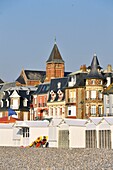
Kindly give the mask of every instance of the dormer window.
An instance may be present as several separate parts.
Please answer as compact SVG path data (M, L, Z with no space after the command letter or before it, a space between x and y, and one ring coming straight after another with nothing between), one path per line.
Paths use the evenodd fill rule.
M59 90L61 87L61 82L58 82L57 86Z
M27 101L29 101L25 98L23 102L23 106L26 107L27 107Z
M30 92L30 90L27 90L26 93L28 96Z

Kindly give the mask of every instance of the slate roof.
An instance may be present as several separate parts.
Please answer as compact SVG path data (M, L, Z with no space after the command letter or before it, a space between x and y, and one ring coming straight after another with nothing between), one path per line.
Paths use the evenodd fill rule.
M88 73L81 73L77 75L76 76L76 84L72 87L84 87L85 85L87 74Z
M42 71L30 70L24 70L24 72L28 80L30 80L39 81L43 83L45 79L46 75L46 71ZM26 84L25 80L24 79L23 75L21 75L15 80L18 82L22 84Z
M91 64L92 65L87 68L91 70L90 71L86 78L89 79L94 79L92 78L97 79L104 79L104 77L101 72L97 71L103 69L100 67L98 59L96 55L94 55L91 63Z
M43 83L44 84L40 84L38 87L37 91L33 93L36 94L45 94L49 91L50 87L50 83Z
M71 73L73 72L64 72L64 77L66 77Z
M59 78L51 79L50 86L50 90L49 97L48 101L51 101L51 93L50 95L51 91L55 92L56 96L55 100L53 101L58 101L58 93L57 93L60 89L61 93L62 91L64 95L63 96L62 100L64 100L65 96L64 91L65 93L65 88L67 87L68 83L68 78L66 77L62 78ZM59 85L60 83L60 87Z
M14 82L9 82L11 83L8 82L6 83L0 84L0 91L4 91L11 87L15 87L16 85L16 83Z
M24 79L22 75L21 75L15 80L18 82L22 84L26 84Z
M46 73L45 71L39 71L29 70L25 70L25 73L28 79L31 80L41 80L44 75L45 77Z
M64 62L59 51L58 47L57 47L56 43L55 43L51 53L48 60L45 62L49 63L53 62L56 63L64 63Z

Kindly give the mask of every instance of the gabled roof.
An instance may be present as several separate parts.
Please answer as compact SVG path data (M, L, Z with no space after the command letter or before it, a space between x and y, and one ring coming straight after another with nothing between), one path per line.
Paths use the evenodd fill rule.
M64 119L60 118L53 118L50 123L49 126L54 126L55 127L59 125L62 121Z
M89 117L89 120L95 124L96 126L102 119L102 117Z
M86 78L89 79L94 79L92 78L97 79L104 79L104 77L101 73L100 70L102 69L99 64L98 58L97 58L96 54L94 54L91 64L92 65L87 68L91 70L90 71Z
M85 124L87 120L88 119L74 119L64 118L65 123L69 125L70 126L84 126L85 128Z
M104 119L107 123L108 122L109 125L113 125L113 117L104 117Z
M45 62L49 63L53 62L56 63L64 63L64 62L59 51L58 47L57 47L56 43L55 43L51 53L48 60Z

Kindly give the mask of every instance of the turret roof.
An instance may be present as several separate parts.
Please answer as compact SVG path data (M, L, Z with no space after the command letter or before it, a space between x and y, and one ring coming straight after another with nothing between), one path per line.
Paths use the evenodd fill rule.
M98 58L97 58L96 54L94 54L91 64L92 65L87 68L91 70L90 71L86 78L88 79L92 78L96 79L94 78L99 79L104 79L104 77L101 72L100 70L102 69L99 64Z

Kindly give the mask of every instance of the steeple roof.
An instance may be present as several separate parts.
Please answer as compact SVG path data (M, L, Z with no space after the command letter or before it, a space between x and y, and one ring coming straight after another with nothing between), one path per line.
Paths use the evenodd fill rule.
M90 71L86 78L90 78L88 79L93 78L96 79L94 78L99 79L104 79L104 77L100 71L102 68L100 67L98 59L96 54L94 54L91 64L92 65L87 68L91 70Z
M57 43L55 43L51 53L48 60L45 62L50 63L64 63L64 62L62 58L58 48L56 44Z

